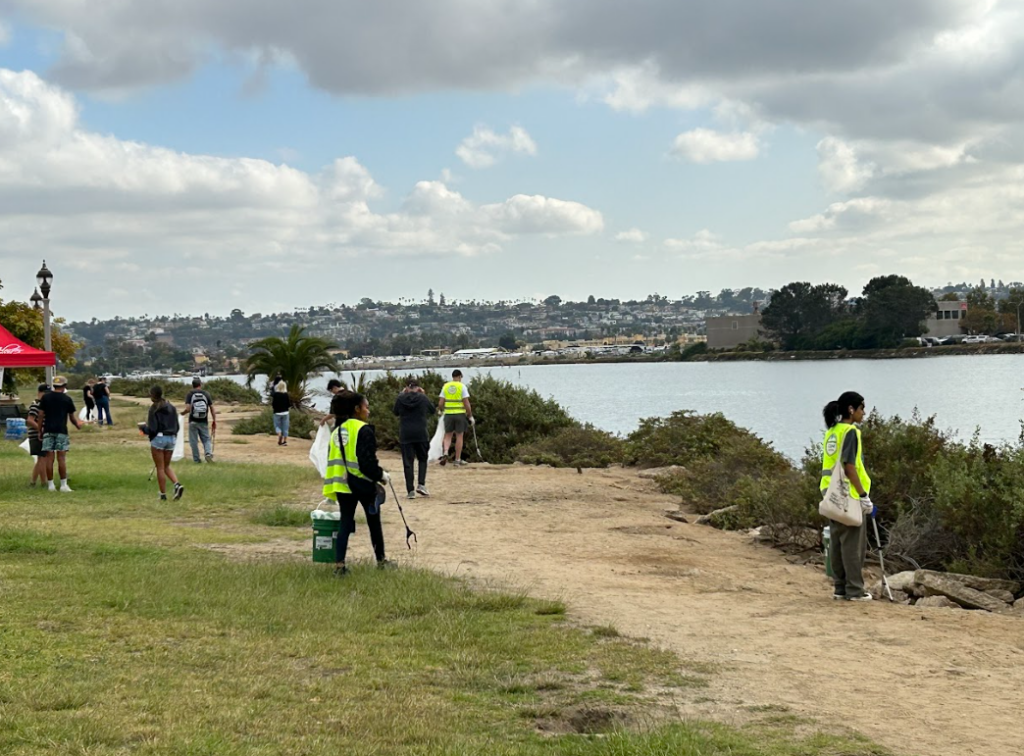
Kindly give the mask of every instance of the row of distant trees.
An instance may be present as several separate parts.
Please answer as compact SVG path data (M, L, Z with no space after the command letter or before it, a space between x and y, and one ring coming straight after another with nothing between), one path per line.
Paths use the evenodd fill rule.
M850 298L846 287L831 283L813 285L807 282L793 282L772 293L769 305L762 310L761 322L765 334L786 350L817 350L885 348L897 346L905 339L920 336L925 332L925 320L937 310L936 300L928 289L915 285L906 277L894 275L873 278L863 289L860 297Z

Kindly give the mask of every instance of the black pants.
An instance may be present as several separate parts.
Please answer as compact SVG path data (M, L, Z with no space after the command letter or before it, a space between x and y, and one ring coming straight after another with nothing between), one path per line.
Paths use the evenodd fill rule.
M418 473L418 484L425 487L429 449L429 443L423 442L401 443L401 450L407 491L414 491L414 460L418 460L419 468Z
M86 420L91 420L93 412L95 408L95 401L91 400L85 400L86 412Z
M341 516L340 529L336 543L336 562L341 563L345 561L349 537L351 533L355 532L355 515L357 504L362 504L365 514L375 556L378 562L385 560L385 547L380 512L375 502L375 492L364 494L352 494L336 493Z

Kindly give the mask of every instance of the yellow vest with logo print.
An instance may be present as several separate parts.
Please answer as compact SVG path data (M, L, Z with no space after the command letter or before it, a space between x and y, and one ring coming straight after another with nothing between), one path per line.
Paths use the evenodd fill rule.
M333 499L336 493L352 493L348 483L348 475L370 480L359 469L356 452L358 435L361 428L368 424L356 419L349 419L340 425L330 437L327 465L323 489L323 496Z
M465 386L460 382L456 381L450 381L444 385L442 391L445 402L445 414L467 414L463 403Z
M855 467L865 492L870 494L871 484L871 479L863 463L863 447L860 429L853 424L840 422L826 432L823 444L823 459L820 486L821 491L827 490L830 481L833 468L841 456L843 446L847 433L854 432L857 438L857 452L855 462ZM850 489L850 495L856 499L860 498L858 491L851 484Z

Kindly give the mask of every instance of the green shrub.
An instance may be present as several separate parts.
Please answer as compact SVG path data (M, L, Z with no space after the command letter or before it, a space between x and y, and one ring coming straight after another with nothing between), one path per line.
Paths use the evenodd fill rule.
M151 386L156 385L161 386L167 399L174 401L183 401L192 389L191 383L174 379L160 378L132 379L115 378L110 385L111 392L127 396L140 397L148 397ZM204 382L203 388L211 394L215 404L233 402L243 404L262 404L262 398L256 390L246 387L226 378L215 378Z
M717 455L725 444L743 441L746 445L743 450L757 455L763 452L773 460L786 460L752 433L737 426L720 413L699 415L689 410L678 410L667 418L642 418L638 429L627 437L625 457L627 464L643 467L686 466L697 460ZM758 465L763 461L759 458L751 460L751 464Z
M265 407L259 414L239 421L232 427L232 435L251 435L274 434L273 411L271 407ZM313 416L299 409L291 408L290 413L289 437L309 439L317 432L317 422Z
M399 419L392 411L398 395L412 378L419 382L426 395L436 406L444 380L437 372L428 371L421 374L398 376L390 372L368 383L352 381L362 386L362 393L366 396L371 409L370 421L375 427L377 443L380 449L393 450L399 448ZM436 419L430 419L428 423L428 433L432 434L436 427Z
M515 447L529 445L553 435L563 429L580 426L578 422L571 418L562 407L553 400L543 398L537 392L488 375L472 379L470 386L472 407L476 418L479 443L483 459L492 463L510 463L515 461ZM463 456L468 458L475 453L470 430Z
M256 390L237 383L227 378L214 378L204 382L202 388L210 393L215 405L220 404L232 403L256 405L262 404L262 398ZM183 398L191 388L191 384L187 384L183 393Z
M679 354L679 359L682 361L687 361L701 355L707 354L708 350L707 343L704 341L691 344L681 350Z
M546 464L555 467L604 468L611 464L623 462L624 446L622 439L587 424L579 427L574 426L562 429L555 434L528 444L521 445L515 449L515 456L517 460L526 464Z

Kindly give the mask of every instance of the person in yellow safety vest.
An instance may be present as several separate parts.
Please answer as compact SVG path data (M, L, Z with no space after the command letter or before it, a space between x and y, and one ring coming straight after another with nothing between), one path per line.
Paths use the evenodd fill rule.
M443 414L444 430L443 449L439 464L445 465L453 434L455 438L455 465L463 465L467 464L462 458L464 435L470 425L475 424L469 397L469 387L462 383L462 372L457 369L452 372L452 380L443 385L438 404L438 413Z
M856 424L862 422L865 414L865 399L858 392L848 391L824 407L823 414L827 430L823 443L823 458L820 487L823 492L828 488L836 462L841 461L850 485L850 496L859 500L864 514L864 520L860 526L849 526L830 519L830 542L828 555L834 575L834 600L869 601L873 597L864 590L863 566L866 554L868 517L875 517L876 511L870 499L871 479L864 465L861 431Z
M379 466L374 427L368 424L370 412L368 402L363 395L349 391L342 391L335 395L332 405L335 415L335 428L331 433L323 492L324 497L337 499L341 516L340 529L336 543L336 558L335 575L341 576L347 573L345 562L349 535L355 532L355 515L357 504L361 504L364 510L374 552L379 568L394 566L386 557L378 494L380 484L390 484L390 475Z

